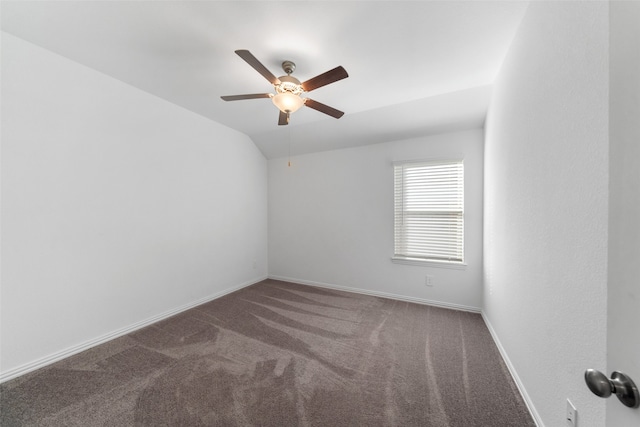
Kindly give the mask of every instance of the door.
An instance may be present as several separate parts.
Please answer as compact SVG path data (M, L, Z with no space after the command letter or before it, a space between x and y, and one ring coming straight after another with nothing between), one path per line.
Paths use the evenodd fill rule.
M608 274L607 376L613 371L620 371L628 375L640 387L640 24L640 2L610 1L610 95L609 132L610 156ZM634 410L623 405L617 398L612 396L607 400L607 427L640 426L640 408Z

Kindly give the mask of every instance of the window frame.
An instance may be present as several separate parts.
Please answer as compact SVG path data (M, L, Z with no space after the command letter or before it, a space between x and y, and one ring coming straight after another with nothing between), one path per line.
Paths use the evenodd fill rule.
M393 162L393 175L394 189L393 193L394 229L394 247L393 251L392 262L400 264L441 267L455 269L466 269L466 250L465 239L466 235L465 200L465 167L464 156L452 158L435 158L419 160L399 161ZM442 166L451 164L459 164L461 167L461 180L460 209L441 211L441 213L459 213L461 225L460 252L460 259L454 259L432 258L419 256L411 256L411 253L399 254L398 245L399 238L398 235L399 230L398 221L398 176L397 167L403 167L402 182L400 187L404 195L406 184L404 171L408 168L425 166ZM403 204L401 214L402 218L405 218L405 213L404 197L402 197ZM428 214L425 210L426 215L435 211L430 210Z

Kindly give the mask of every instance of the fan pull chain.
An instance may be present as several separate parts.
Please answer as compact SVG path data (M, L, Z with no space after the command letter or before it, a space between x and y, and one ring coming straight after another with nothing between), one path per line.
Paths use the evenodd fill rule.
M288 128L288 167L291 167L291 130L292 129Z

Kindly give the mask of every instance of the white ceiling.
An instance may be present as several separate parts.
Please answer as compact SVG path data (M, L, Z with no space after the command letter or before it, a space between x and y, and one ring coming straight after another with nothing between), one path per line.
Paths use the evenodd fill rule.
M1 1L2 30L50 50L211 119L249 135L268 158L287 156L290 139L294 152L302 153L402 139L464 127L482 126L492 85L528 4L522 1L312 1ZM220 95L272 92L272 85L233 52L238 49L248 49L276 76L284 74L280 65L283 60L292 60L298 65L294 74L301 82L342 64L350 77L319 89L306 96L346 112L339 121L307 107L292 114L290 126L277 126L278 111L269 99L223 102Z

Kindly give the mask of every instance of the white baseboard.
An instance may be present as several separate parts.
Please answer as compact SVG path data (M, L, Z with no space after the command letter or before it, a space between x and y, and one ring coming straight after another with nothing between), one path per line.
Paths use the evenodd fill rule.
M545 427L545 426L533 403L517 373L498 337L493 327L483 311L482 310L481 314L484 321L512 377L517 387L520 392L527 407L534 421L538 427Z
M324 283L299 279L288 277L269 275L269 279L284 281L298 284L315 286L320 287L368 295L391 299L439 307L444 308L477 313L481 312L481 308L438 301L406 296L384 292L377 291L373 291L362 289Z
M147 326L202 304L206 303L243 288L264 280L268 277L264 276L259 278L253 279L236 286L229 288L217 293L167 311L152 317L79 344L54 353L17 367L4 372L0 373L0 383L7 381L43 367L111 340L130 333Z

